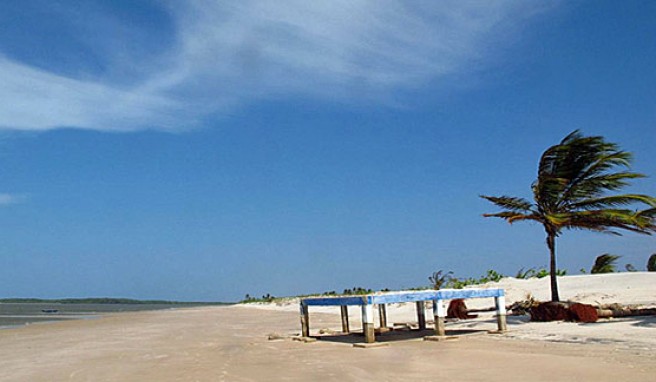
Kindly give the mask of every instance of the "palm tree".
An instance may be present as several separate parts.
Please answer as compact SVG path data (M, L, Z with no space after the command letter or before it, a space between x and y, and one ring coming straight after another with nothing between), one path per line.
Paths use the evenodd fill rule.
M607 192L616 191L628 185L630 180L645 176L628 170L632 157L631 153L620 150L616 144L607 142L600 136L585 137L577 130L568 135L560 143L549 148L543 154L539 163L537 180L532 184L534 202L522 198L507 196L481 196L504 210L500 212L482 215L486 217L499 217L511 223L528 220L539 222L546 232L546 241L550 254L550 274L552 301L560 301L559 297L556 274L556 239L564 229L580 229L619 235L618 229L645 234L656 232L656 198L639 194L606 195ZM632 210L625 207L634 203L645 204L650 207L641 211ZM624 167L623 171L613 172L616 167Z

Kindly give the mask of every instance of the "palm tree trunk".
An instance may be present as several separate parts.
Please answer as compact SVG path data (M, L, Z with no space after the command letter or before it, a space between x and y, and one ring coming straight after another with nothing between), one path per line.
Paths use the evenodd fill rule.
M547 243L550 253L550 277L551 287L552 301L556 302L560 301L557 282L557 277L556 254L556 248L555 241L556 235L552 233L548 233L547 239Z

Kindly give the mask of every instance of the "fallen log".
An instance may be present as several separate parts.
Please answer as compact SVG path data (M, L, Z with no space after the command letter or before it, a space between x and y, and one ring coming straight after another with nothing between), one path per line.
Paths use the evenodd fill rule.
M529 313L531 317L531 321L545 322L554 321L573 321L573 317L568 305L566 303L558 302L544 302L529 309Z
M637 308L623 307L618 304L612 304L594 308L599 319L604 318L614 318L656 315L656 308ZM518 302L505 307L510 315L523 315L527 314L531 307L539 305L535 300ZM483 308L479 309L468 309L463 313L461 305L458 313L463 316L469 313L475 313L492 312L496 311L496 307ZM578 315L572 318L572 312L566 315L571 320L583 322L592 322L593 315L588 308L586 313L579 313L589 318L585 319L577 319ZM577 303L560 303L565 305L569 311ZM576 307L574 309L580 311L587 308ZM454 306L451 311L457 311Z

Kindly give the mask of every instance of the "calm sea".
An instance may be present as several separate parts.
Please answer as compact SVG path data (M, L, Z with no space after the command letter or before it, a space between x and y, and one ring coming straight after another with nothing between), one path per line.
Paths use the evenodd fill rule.
M4 329L11 328L28 324L50 322L75 319L86 319L93 318L105 313L154 310L168 309L193 306L192 305L162 304L71 304L49 303L0 303L0 329Z

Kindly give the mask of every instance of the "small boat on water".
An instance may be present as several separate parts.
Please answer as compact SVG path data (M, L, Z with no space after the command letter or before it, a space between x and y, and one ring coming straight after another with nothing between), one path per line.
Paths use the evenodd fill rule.
M52 314L57 313L60 311L57 309L42 309L41 312L47 314Z

